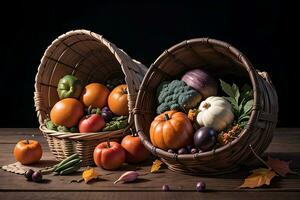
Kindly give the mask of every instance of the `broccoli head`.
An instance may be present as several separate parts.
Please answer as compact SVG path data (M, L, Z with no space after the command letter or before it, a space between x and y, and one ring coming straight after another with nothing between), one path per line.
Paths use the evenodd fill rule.
M191 87L187 85L182 81L178 80L174 80L171 82L162 82L159 86L157 92L157 99L158 105L157 110L156 110L158 115L166 111L171 110L176 110L185 112L192 108L196 107L200 102L202 98L202 95Z

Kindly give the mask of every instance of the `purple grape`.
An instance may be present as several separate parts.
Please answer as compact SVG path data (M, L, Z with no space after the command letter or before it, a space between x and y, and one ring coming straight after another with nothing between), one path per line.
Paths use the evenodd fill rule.
M195 148L192 148L190 152L192 154L194 154L198 152L199 151Z
M194 147L192 145L188 145L186 148L189 153L192 151L190 150Z
M174 151L172 149L168 149L169 154L170 153L174 153Z
M42 182L43 176L42 178L42 174L39 170L38 172L34 172L32 175L32 180L35 182Z
M101 115L104 119L106 123L107 122L111 121L112 117L113 119L113 114L108 107L103 107L101 111Z
M30 169L24 173L24 177L25 176L27 180L32 181L32 176L34 173L35 172L31 169Z
M216 143L216 132L211 128L207 127L203 127L199 129L198 129L194 135L194 143L196 147L203 151L208 151L212 149Z
M110 111L109 107L106 106L102 108L102 112L106 111Z
M201 181L199 181L196 186L196 190L199 192L201 192L205 191L206 186L205 182Z
M169 191L170 191L170 189L168 185L164 184L162 187L162 191L166 191L164 192Z
M188 152L186 148L181 148L178 150L178 154L187 154Z

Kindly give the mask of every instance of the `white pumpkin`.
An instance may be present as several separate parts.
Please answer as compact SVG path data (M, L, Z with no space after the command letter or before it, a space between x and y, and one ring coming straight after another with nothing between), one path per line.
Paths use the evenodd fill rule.
M216 131L220 131L224 129L230 124L234 121L234 116L232 112L232 108L230 103L224 98L223 97L211 96L206 99L200 103L199 109L199 112L197 116L197 121L200 126L204 126L212 128Z

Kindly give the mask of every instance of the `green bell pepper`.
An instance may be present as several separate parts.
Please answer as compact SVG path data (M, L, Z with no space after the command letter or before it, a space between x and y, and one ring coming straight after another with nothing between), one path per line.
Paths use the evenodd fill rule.
M64 77L59 80L57 91L60 99L69 98L79 98L82 90L82 86L79 79L76 77L72 75L65 75Z

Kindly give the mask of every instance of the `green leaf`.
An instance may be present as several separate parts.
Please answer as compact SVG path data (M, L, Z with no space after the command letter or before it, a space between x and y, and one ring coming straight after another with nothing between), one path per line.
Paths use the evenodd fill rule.
M235 99L235 93L231 86L227 83L223 81L220 79L220 84L222 88L223 91L229 96Z
M232 86L232 90L234 94L234 97L237 103L239 102L239 100L240 94L239 89L236 84L233 84Z
M250 100L246 102L246 103L243 107L243 113L244 113L248 114L250 111L253 105L253 99L250 99Z
M243 122L239 122L240 127L243 129L246 125L248 122L246 121L241 121Z
M252 90L251 86L247 84L244 84L244 85L241 90L241 92L242 94L248 91Z
M245 84L242 89L241 92L241 99L245 99L245 101L249 101L248 100L253 98L253 92L251 87L247 84Z
M234 98L230 97L222 97L224 98L228 101L229 101L232 107L233 111L237 113L238 115L239 111L239 107L237 103Z
M229 103L234 104L238 105L237 104L237 103L234 98L230 97L222 97L225 98Z
M245 100L246 99L242 99L238 107L239 109L239 113L242 113Z
M241 122L249 119L251 117L248 115L244 115L240 116L240 118L238 119L238 123L242 123Z

